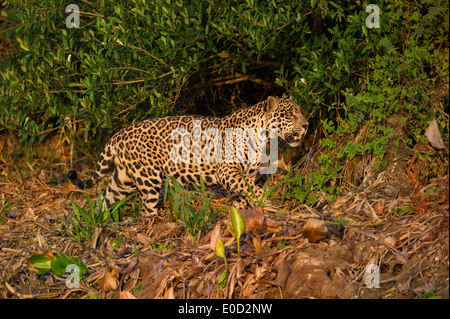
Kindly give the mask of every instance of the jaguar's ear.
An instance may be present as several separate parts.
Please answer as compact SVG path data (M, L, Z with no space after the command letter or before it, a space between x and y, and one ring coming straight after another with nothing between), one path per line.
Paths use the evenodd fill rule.
M267 100L267 103L265 107L265 112L268 114L272 113L277 108L278 104L277 100L273 96L269 96Z

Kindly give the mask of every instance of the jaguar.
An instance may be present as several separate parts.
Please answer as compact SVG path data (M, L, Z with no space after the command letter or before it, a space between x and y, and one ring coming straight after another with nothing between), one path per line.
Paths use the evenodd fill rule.
M263 165L262 156L254 156L258 149L266 151L268 133L276 132L275 143L280 138L287 142L288 146L295 147L299 145L308 128L308 122L302 114L299 106L289 98L270 97L250 107L238 110L231 114L223 117L211 117L195 115L185 115L146 119L124 128L118 132L105 144L91 177L82 181L75 170L70 170L67 174L69 181L81 189L91 188L112 172L108 185L102 195L105 207L109 207L112 203L122 200L132 193L138 193L141 203L142 216L158 215L157 205L160 193L165 181L170 176L183 183L193 182L198 185L203 182L207 186L219 185L229 191L234 197L236 207L241 209L258 201L263 195L263 189L256 184L255 180ZM254 132L258 137L251 138L249 132Z

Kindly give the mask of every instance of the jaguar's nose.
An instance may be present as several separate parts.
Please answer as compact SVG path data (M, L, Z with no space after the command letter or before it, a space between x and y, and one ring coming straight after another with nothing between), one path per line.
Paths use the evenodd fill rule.
M301 126L306 130L308 129L309 125L309 123L306 123Z

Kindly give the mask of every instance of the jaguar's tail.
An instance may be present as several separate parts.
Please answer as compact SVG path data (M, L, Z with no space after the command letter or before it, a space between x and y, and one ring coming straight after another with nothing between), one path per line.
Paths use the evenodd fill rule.
M103 150L99 157L98 164L97 162L96 168L92 176L88 179L83 181L78 176L77 172L74 170L70 170L67 174L68 179L76 186L82 189L90 188L97 184L101 180L102 180L109 171L113 163L113 154L111 148L110 143L108 143Z

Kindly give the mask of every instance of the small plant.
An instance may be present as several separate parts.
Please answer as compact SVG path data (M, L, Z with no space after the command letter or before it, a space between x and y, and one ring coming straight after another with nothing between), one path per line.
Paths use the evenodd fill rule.
M229 229L232 234L236 237L237 243L237 250L238 258L240 258L240 239L241 235L245 233L245 224L242 216L239 211L235 208L234 207L230 209L230 214L231 224L229 225Z
M345 219L337 219L336 221L338 230L344 230L347 226L349 224L349 220Z
M73 258L63 253L54 255L52 252L47 252L42 254L35 254L28 258L28 266L30 270L38 274L44 274L51 271L58 276L63 276L67 272L68 266L73 265L78 267L80 275L86 272L86 266L82 260L79 257Z
M152 247L153 250L160 251L166 249L169 253L173 250L174 246L174 243L170 243L166 242L162 243L158 243L154 241L152 241L148 244Z
M87 210L79 206L76 202L72 200L72 205L75 215L76 216L70 218L72 228L64 223L64 225L68 233L80 243L86 240L94 240L93 246L95 246L97 240L104 229L109 226L129 224L126 222L120 222L119 216L121 211L123 211L125 207L125 203L136 194L131 195L118 202L114 203L106 209L103 208L103 200L101 194L101 187L99 184L98 191L98 195L96 204L92 199L87 192L84 196L89 205L89 209ZM106 235L107 237L118 230L114 230Z
M420 295L420 299L441 299L441 296L438 296L434 295L435 291L435 288L432 289L428 291L424 291L423 295L421 297Z
M145 288L145 284L139 283L131 290L131 291L133 295L142 290Z
M406 214L410 212L415 211L413 210L415 209L410 206L403 206L399 211L395 208L391 208L391 212L397 217L401 217Z
M165 187L164 201L169 201L169 216L171 220L178 220L181 225L183 226L190 237L192 242L196 241L201 232L206 230L210 224L214 221L220 211L212 206L213 193L207 190L202 178L200 178L200 187L194 185L195 190L191 191L186 189L173 177L166 178ZM192 204L195 202L200 203L200 206Z
M218 238L216 242L215 251L216 255L223 258L225 263L225 270L223 271L219 277L218 283L218 287L223 289L225 287L227 283L228 267L227 259L225 253L225 247L223 242L221 238Z
M288 200L295 199L299 201L302 204L314 205L317 201L317 197L313 192L313 186L309 178L301 175L296 175L288 180L288 187L286 187L283 194L283 198Z
M116 239L111 242L111 247L110 256L112 260L113 258L113 253L116 248L122 243L123 235L118 235Z
M329 164L329 158L323 156L319 159L319 163L324 164L320 171L311 173L305 176L299 174L288 178L286 181L287 186L284 190L283 199L287 200L296 199L302 204L312 206L316 204L318 200L317 192L323 192L327 195L326 200L331 201L335 201L340 189L339 187L330 185L332 181L336 181L341 177L338 173L342 170L342 166L336 166Z

